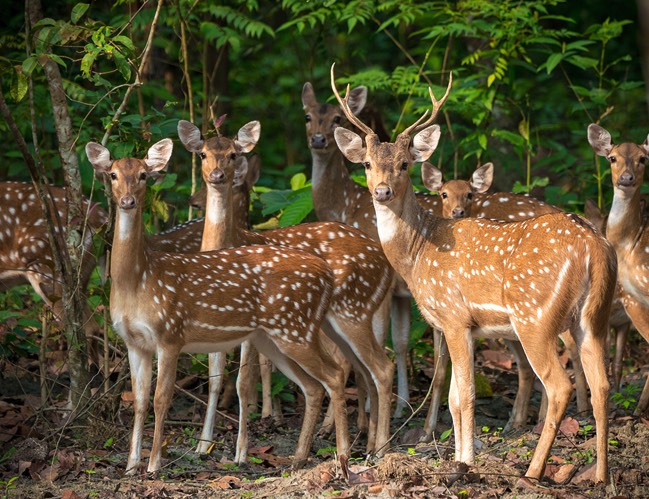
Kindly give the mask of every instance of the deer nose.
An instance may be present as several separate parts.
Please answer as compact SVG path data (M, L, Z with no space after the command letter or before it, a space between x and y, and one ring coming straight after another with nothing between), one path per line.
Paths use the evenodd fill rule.
M311 139L311 147L315 149L321 149L325 148L327 144L325 136L321 134L314 134Z
M635 180L635 176L630 172L626 171L619 176L617 184L620 186L631 186Z
M136 201L133 195L124 195L120 200L120 208L123 209L133 209L136 205Z
M382 202L383 201L387 201L391 199L393 195L393 193L389 186L385 185L386 184L381 184L374 189L374 198L378 201Z
M208 181L209 183L218 185L219 184L223 184L225 181L225 175L224 171L220 168L216 168L212 170L208 176Z
M465 214L465 210L461 208L457 207L452 210L452 217L455 218L464 218Z

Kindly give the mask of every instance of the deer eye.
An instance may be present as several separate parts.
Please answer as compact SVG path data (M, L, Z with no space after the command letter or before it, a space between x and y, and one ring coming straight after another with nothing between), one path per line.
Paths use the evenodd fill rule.
M364 162L363 165L365 169L370 169L370 162Z
M640 163L644 165L645 165L647 161L647 157L643 156L639 159L639 161Z
M311 119L311 116L308 114L305 115L305 120L307 123L311 121L312 117Z
M112 172L109 174L111 179L113 180L117 180L117 174L114 172Z
M403 171L407 171L409 166L408 162L404 161L401 165L401 170Z
M229 158L231 160L235 160L236 158L236 153L230 153Z
M338 115L334 117L333 122L336 124L340 124L341 122L341 118L342 120L341 116Z
M443 199L447 199L448 197L448 193L446 192L442 192L441 195Z
M200 152L199 155L199 156L201 159L205 159L206 158L206 154L204 152Z
M147 174L146 172L142 172L139 177L139 178L141 181L145 181L147 178Z
M617 160L618 159L614 156L610 156L606 159L608 159L610 163L615 163Z
M473 197L473 193L471 192L470 191L467 195L467 199L471 200Z

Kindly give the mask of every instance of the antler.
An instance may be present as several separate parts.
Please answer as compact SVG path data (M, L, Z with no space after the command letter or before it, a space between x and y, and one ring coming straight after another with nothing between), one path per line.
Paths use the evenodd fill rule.
M350 85L348 84L346 88L345 99L341 98L338 92L335 84L334 71L335 63L332 63L330 74L331 76L331 85L334 93L345 115L351 124L355 126L368 135L371 134L375 135L375 132L370 127L366 125L359 119L358 119L350 109L348 103L350 91Z
M452 84L452 71L449 75L449 81L446 92L439 102L436 98L435 98L431 88L428 89L432 101L433 107L432 113L425 122L421 123L423 119L427 116L428 110L412 125L404 130L400 135L410 135L411 132L422 129L432 124L436 116L448 97L449 96Z

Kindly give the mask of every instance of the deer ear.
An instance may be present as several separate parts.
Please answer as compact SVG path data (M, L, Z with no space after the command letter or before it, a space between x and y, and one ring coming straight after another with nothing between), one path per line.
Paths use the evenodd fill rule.
M167 164L171 156L173 149L173 143L171 139L167 138L158 142L149 148L146 158L144 160L149 172L156 172L162 170Z
M184 120L180 120L177 126L178 134L181 141L188 151L194 153L199 153L202 149L204 145L204 139L198 127L189 121Z
M235 163L234 174L233 187L239 187L245 183L248 170L248 159L244 156L240 156L236 158Z
M350 91L348 104L350 109L354 115L358 115L362 110L366 104L367 96L367 87L363 86L358 86L360 87L356 87Z
M441 171L429 162L423 162L421 170L422 180L424 185L427 189L431 191L438 192L441 190L443 183L443 176Z
M594 201L590 199L586 199L584 206L584 213L586 217L598 230L602 231L605 227L605 218L601 211L597 205Z
M260 176L260 156L255 154L248 158L248 170L245 181L247 189L250 190L255 185L258 180Z
M588 127L588 139L591 146L597 155L607 157L609 154L613 146L611 136L609 132L597 124L590 124Z
M649 134L642 145L642 146L649 155Z
M490 188L493 181L493 164L490 162L481 166L473 173L470 184L474 192L480 193L484 193Z
M342 127L337 127L334 131L334 136L337 144L342 153L350 162L358 164L363 162L365 160L366 150L363 146L363 141L359 135Z
M97 173L106 173L109 171L112 164L110 153L107 148L100 144L95 142L88 142L85 148L86 154L91 164Z
M318 105L312 84L310 82L306 82L303 87L302 94L302 100L303 108L312 107Z
M436 124L424 129L415 135L412 141L412 144L410 150L414 162L422 162L427 160L432 155L438 144L441 135L440 126Z
M257 143L260 137L261 126L259 121L252 121L241 127L234 142L240 152L246 153L251 151Z

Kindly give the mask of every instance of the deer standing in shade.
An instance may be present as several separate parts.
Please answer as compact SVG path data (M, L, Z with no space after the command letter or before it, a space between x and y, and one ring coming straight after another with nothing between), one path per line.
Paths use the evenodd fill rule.
M398 135L394 143L382 143L370 128L355 117L348 104L348 93L342 99L336 90L333 64L330 72L332 88L348 120L366 134L364 140L357 134L341 127L334 130L336 142L347 159L364 166L369 190L372 195L381 243L390 262L407 283L425 319L445 334L452 363L452 373L449 404L454 426L456 460L471 464L474 460L475 408L473 336L502 337L520 341L531 365L545 387L548 397L548 408L544 427L525 477L540 480L572 391L572 385L559 359L555 344L559 335L568 328L576 342L590 388L597 433L596 481L608 480L608 457L607 453L609 388L606 366L607 322L616 281L616 259L614 249L591 224L575 214L550 214L525 221L504 223L485 219L443 219L430 214L417 202L409 174L412 163L426 161L436 149L440 135L440 127L431 123L451 91L452 78L442 101L437 101L429 88L433 109L427 120L428 112Z
M343 224L331 222L308 223L261 232L253 232L233 225L232 190L241 178L245 178L248 164L242 154L251 150L258 141L260 129L259 122L254 121L242 126L234 140L224 137L204 138L197 126L181 119L178 124L178 132L182 142L189 151L197 154L201 157L202 175L207 191L206 215L202 250L231 245L271 244L301 250L323 258L335 276L333 295L325 322L325 331L355 368L359 385L367 387L370 397L370 419L368 439L368 452L384 452L389 438L389 421L393 366L373 334L373 322L383 317L379 312L393 279L393 272L378 243L359 231ZM364 397L359 397L359 415L364 416ZM244 446L248 436L241 435L242 441L239 445ZM241 366L249 363L242 355ZM202 437L211 439L211 430Z
M332 343L318 331L333 291L333 274L323 260L307 253L273 246L258 246L192 254L165 253L150 250L145 243L142 214L147 178L165 167L172 153L172 140L165 139L151 146L145 159L127 158L113 160L105 147L92 141L86 145L86 153L96 172L109 176L117 209L110 270L111 278L110 312L114 328L127 345L134 395L134 419L127 473L135 473L140 461L142 440L152 378L152 355L157 354L158 375L154 398L155 428L148 472L155 473L160 470L164 422L172 399L178 357L181 352L205 353L228 350L248 339L303 390L306 406L302 430L293 462L298 467L306 462L325 390L335 406L336 445L343 472L346 477L349 443L344 394L344 372L328 353ZM234 457L238 464L246 461L245 454Z

